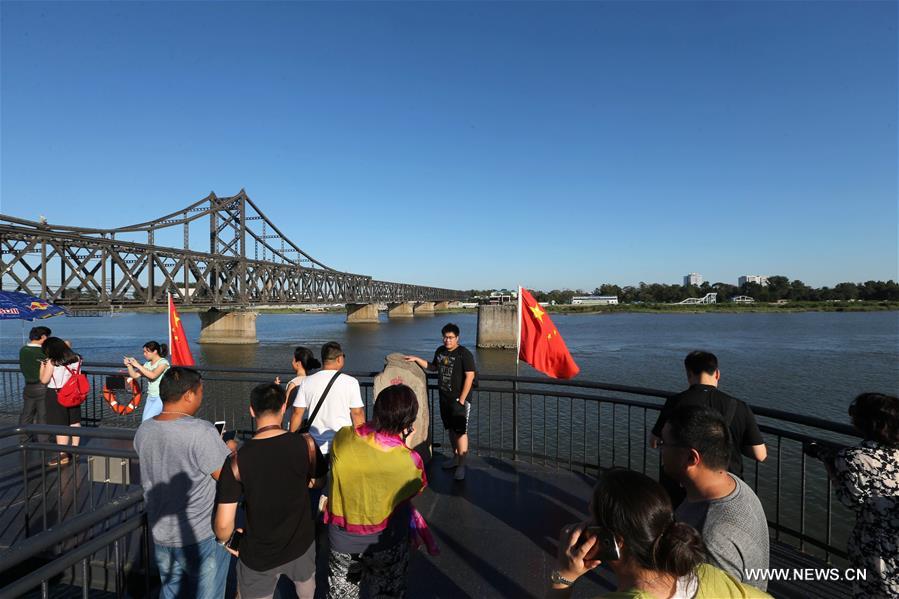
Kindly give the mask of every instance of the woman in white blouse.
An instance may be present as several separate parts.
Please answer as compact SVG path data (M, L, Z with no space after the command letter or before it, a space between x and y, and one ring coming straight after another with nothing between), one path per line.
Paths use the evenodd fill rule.
M57 390L63 387L73 374L79 371L82 360L80 356L74 352L66 341L57 337L48 337L42 345L42 349L47 358L41 362L40 377L40 382L47 385L46 404L47 424L77 427L81 427L81 411L80 406L69 408L60 405L57 399ZM60 445L67 445L78 446L81 437L65 435L56 435L56 443ZM47 462L49 466L65 465L71 461L72 457L70 453L60 452L60 454Z

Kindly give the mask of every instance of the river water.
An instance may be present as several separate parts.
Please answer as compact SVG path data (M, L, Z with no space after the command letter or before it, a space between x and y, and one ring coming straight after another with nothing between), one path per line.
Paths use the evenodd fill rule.
M846 423L846 407L850 399L862 391L899 392L899 312L840 313L836 312L802 313L690 314L587 314L551 316L581 368L580 379L675 390L685 387L682 359L692 349L704 349L718 354L722 375L720 388L752 404L814 415ZM325 341L339 341L346 352L348 371L379 371L387 354L395 351L431 357L440 340L440 328L448 321L460 325L462 343L475 350L477 319L476 314L449 314L389 321L384 314L380 325L345 325L343 314L261 314L257 321L258 346L213 346L196 343L201 329L198 314L181 315L196 359L201 365L282 368L288 375L293 346L306 345L317 351ZM150 340L166 341L167 315L126 313L110 317L79 318L63 317L46 321L56 335L70 340L88 362L120 362L123 355L141 357L142 344ZM482 373L515 374L514 351L478 349L474 352ZM0 326L0 358L16 359L24 325L17 321L1 321ZM539 375L527 365L520 364L520 375Z

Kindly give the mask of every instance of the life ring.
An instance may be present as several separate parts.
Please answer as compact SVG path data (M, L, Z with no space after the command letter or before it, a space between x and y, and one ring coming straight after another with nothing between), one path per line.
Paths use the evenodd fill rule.
M117 390L109 388L108 379L104 382L103 391L103 395L104 399L112 410L119 415L127 415L132 413L139 407L142 398L140 385L134 379L128 379L124 381L124 386L118 390L127 393L130 389L131 395L130 400L126 404L124 399L120 401L117 395ZM130 385L128 384L128 380L130 380Z

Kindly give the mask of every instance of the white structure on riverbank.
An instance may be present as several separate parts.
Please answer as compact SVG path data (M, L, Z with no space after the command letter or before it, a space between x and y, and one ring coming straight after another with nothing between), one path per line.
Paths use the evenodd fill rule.
M704 297L700 298L688 298L676 303L682 305L709 304L713 304L717 303L717 295L716 291L711 293L707 293Z

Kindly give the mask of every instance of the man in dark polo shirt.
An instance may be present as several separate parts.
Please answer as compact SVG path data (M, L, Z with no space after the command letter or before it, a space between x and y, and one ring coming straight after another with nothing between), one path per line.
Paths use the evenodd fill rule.
M662 430L673 410L681 406L695 406L712 408L722 415L730 430L732 442L731 455L728 471L742 478L743 474L743 466L741 454L760 462L767 458L767 450L752 411L744 402L718 390L720 375L717 357L712 353L701 351L694 351L687 355L684 361L689 389L667 399L652 430L650 446L657 449L662 435ZM684 497L685 493L678 483L661 471L659 480L670 494L674 507L678 506Z
M425 370L437 370L441 419L448 432L453 449L453 459L444 463L442 469L455 469L454 479L460 481L465 479L465 460L468 450L468 436L467 431L476 376L476 366L474 358L470 351L459 343L460 329L454 323L449 323L442 328L443 345L438 347L431 362L416 356L406 355L405 360L415 362Z
M46 358L42 349L42 344L51 334L51 330L44 326L38 326L31 329L28 344L20 349L19 358L20 370L25 380L25 385L23 391L23 406L19 421L20 426L36 423L41 424L46 424L46 385L40 382L40 362ZM40 440L38 435L34 435L35 440Z

